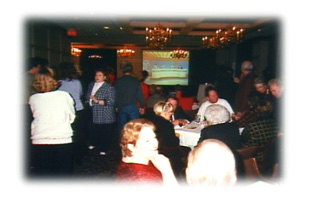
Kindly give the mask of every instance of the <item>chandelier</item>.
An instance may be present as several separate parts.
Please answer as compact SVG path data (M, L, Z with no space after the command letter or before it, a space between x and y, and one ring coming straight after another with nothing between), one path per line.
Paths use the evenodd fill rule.
M206 36L202 38L203 46L207 48L223 48L228 46L234 43L238 43L242 41L244 29L240 28L241 29L237 29L234 25L234 27L226 29L218 29L213 37L208 37Z
M132 56L135 52L134 50L126 48L125 46L123 49L121 49L117 50L117 54L122 57L128 57Z
M178 50L174 50L170 52L170 56L171 58L175 58L179 59L182 58L186 58L188 55L188 51L177 49Z
M172 29L167 28L165 29L162 28L160 24L158 24L152 29L148 29L150 28L146 27L146 42L149 47L152 47L156 49L164 49L166 46L171 40Z
M72 47L71 50L71 55L79 57L82 51L80 49Z
M95 55L89 55L88 58L91 59L101 59L102 57L102 56L94 54Z

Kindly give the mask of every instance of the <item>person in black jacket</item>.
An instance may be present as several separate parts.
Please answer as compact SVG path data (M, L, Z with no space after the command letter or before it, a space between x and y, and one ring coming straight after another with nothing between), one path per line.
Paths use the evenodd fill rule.
M120 68L124 75L115 81L115 104L118 111L118 125L119 133L123 128L126 123L131 120L140 118L140 113L144 113L145 102L141 86L140 81L131 75L133 68L131 63L127 61L121 62ZM140 108L138 108L138 103L140 103Z
M203 141L207 139L216 139L220 140L226 144L230 148L234 155L236 163L237 174L238 178L244 177L245 172L242 157L238 154L236 150L242 148L241 139L238 127L236 123L231 121L231 118L228 110L223 106L215 104L208 106L205 112L205 116L207 120L208 126L202 129L198 145Z
M171 120L178 120L180 119L190 121L188 122L192 121L192 119L189 115L185 113L182 107L178 105L178 99L175 97L171 96L167 98L167 102L171 103L173 105L174 109L173 119Z
M159 143L159 152L169 158L173 169L175 174L178 179L184 178L184 171L186 167L186 161L189 151L190 153L190 148L186 147L180 146L179 138L176 136L173 124L170 121L171 116L174 112L174 108L170 102L160 101L154 105L154 111L155 115L146 117L155 124L156 128L155 132Z
M206 139L218 139L222 141L227 145L233 150L241 148L240 136L238 127L235 123L231 121L230 115L228 111L224 106L218 105L212 105L208 106L205 112L205 116L207 120L208 126L203 129L202 129L199 141L198 143Z

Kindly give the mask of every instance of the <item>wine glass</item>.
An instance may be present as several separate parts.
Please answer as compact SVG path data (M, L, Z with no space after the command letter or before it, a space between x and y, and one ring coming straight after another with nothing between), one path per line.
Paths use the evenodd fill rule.
M201 115L198 115L198 113L195 117L195 121L196 123L200 123L200 121Z

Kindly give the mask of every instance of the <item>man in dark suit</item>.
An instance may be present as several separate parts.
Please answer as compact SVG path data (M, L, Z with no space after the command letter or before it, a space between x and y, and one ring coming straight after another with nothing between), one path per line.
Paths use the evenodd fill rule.
M235 157L237 173L238 177L244 175L244 169L243 165L242 158L235 150L242 148L240 135L238 127L235 122L232 122L229 112L224 106L216 104L207 107L205 112L205 116L207 120L208 126L202 129L198 145L203 141L209 139L217 139L225 143L232 151Z
M218 139L222 141L227 145L233 150L241 148L241 145L239 131L238 127L235 123L230 121L231 119L228 110L224 107L220 105L211 105L206 108L205 116L207 120L208 126L203 129L202 129L199 141L200 142L206 139Z
M249 110L249 105L247 101L250 94L255 91L254 82L254 81L257 76L254 72L254 68L252 62L248 61L244 61L241 66L241 74L240 78L236 78L234 79L237 84L238 82L238 88L236 92L235 99L235 105L236 115L234 116L236 120L240 119L245 112Z
M167 102L171 103L172 104L174 108L174 112L172 121L183 119L182 120L192 121L192 119L189 115L185 113L182 107L178 105L178 99L175 97L172 96L167 98Z

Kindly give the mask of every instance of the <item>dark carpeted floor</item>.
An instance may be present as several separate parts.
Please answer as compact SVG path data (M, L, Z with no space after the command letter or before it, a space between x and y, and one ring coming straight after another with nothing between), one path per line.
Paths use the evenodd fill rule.
M87 155L85 155L81 161L82 162L75 162L74 165L73 172L73 176L71 177L84 178L100 178L113 179L117 170L118 165L121 159L121 155L120 151L116 149L108 152L107 154L103 156L99 154L99 152L94 148L94 149L89 151Z

